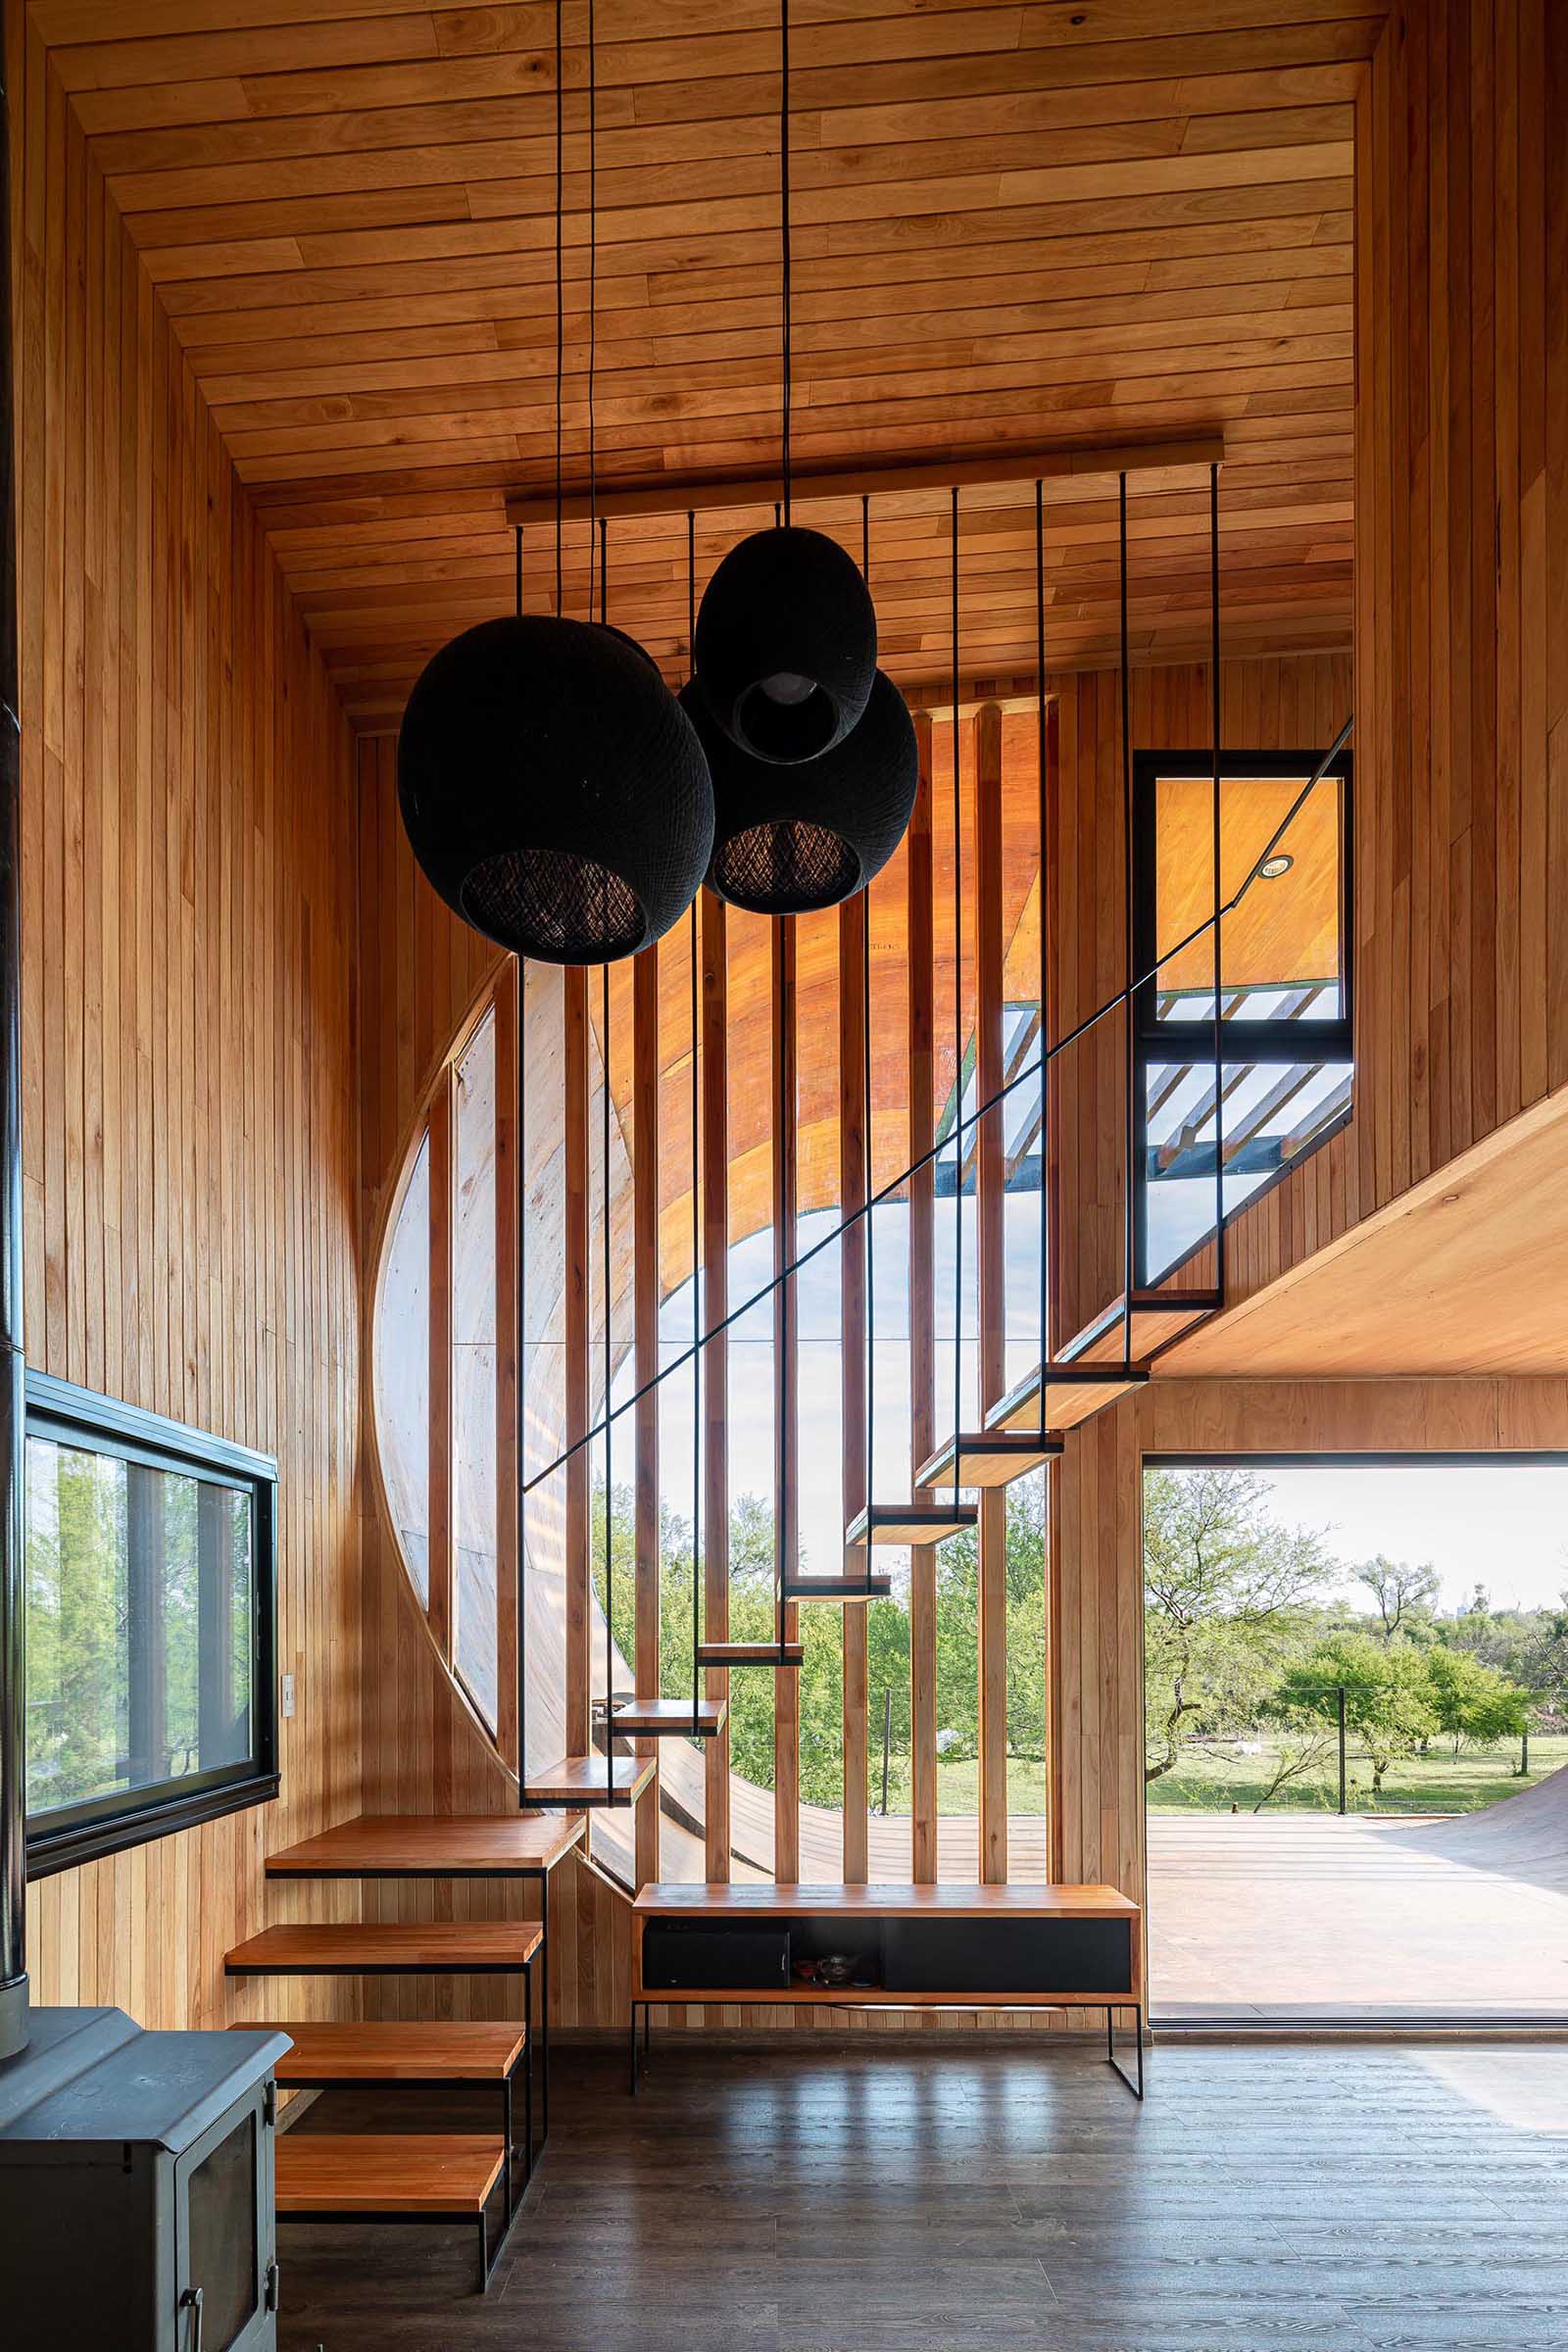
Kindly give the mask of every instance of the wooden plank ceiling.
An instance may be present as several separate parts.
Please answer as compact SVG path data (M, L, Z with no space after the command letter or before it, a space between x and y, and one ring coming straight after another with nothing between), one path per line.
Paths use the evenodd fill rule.
M1226 630L1230 652L1345 643L1350 625L1352 100L1382 18L1381 0L795 0L795 455L804 467L1137 441L1223 430ZM355 720L388 727L423 659L451 632L511 604L514 553L503 501L554 481L554 5L401 0L33 0L29 12ZM598 0L597 453L603 481L767 474L777 464L779 382L776 0ZM1027 673L1034 654L1032 490L973 495L963 541L964 670L984 682ZM875 512L873 550L887 665L909 688L948 671L946 501L928 496ZM1182 659L1206 641L1206 499L1188 481L1135 501L1132 633L1141 657ZM1105 483L1056 487L1048 518L1052 663L1110 659L1117 620L1113 500ZM565 6L567 481L585 480L587 441L586 0ZM611 541L611 611L676 675L686 660L684 522L625 523ZM586 609L587 530L568 542L564 609ZM701 570L754 516L700 517ZM554 597L552 533L527 551L529 602ZM810 514L858 548L858 512L845 503Z

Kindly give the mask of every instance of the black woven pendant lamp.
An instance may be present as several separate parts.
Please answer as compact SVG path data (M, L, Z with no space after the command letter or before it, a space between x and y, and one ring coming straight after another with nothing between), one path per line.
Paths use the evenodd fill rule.
M741 752L757 760L788 765L815 759L843 744L868 708L876 667L876 619L866 582L845 551L825 534L792 524L790 449L791 314L789 64L789 4L780 0L780 171L782 359L781 416L781 509L773 528L753 534L733 548L714 570L704 596L694 634L693 665L711 719Z
M517 612L467 629L431 659L411 695L399 736L399 798L410 845L433 888L466 922L518 955L562 965L618 960L659 939L692 903L710 858L713 795L699 736L645 652L621 631L562 614L562 390L564 363L562 26L558 0L556 155L556 613L523 613L519 535ZM594 486L595 75L592 11L589 21L589 478Z

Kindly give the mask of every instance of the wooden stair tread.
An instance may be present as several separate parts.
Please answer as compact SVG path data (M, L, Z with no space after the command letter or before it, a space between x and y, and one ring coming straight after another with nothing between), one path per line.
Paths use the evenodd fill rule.
M1043 1442L1037 1426L1034 1430L965 1432L949 1441L916 1469L914 1484L922 1488L951 1487L954 1482L955 1452L956 1447L959 1487L967 1489L990 1489L1006 1485L1059 1456L1064 1446L1061 1437L1048 1432Z
M267 1857L267 1875L278 1878L490 1878L542 1876L584 1838L583 1818L507 1813L491 1815L440 1816L365 1815L344 1822Z
M275 2078L283 2086L402 2081L506 2081L527 2046L522 2024L445 2020L426 2022L281 2022L271 2029L289 2034L294 2047L274 2065Z
M271 1926L228 1951L223 1964L228 1975L435 1973L512 1973L535 1956L543 1939L540 1927L530 1922L481 1922L369 1923Z
M861 1576L804 1578L784 1585L784 1597L787 1602L834 1602L848 1604L890 1595L893 1587L890 1574L873 1571Z
M860 1512L846 1530L846 1544L853 1546L870 1545L910 1546L932 1545L978 1523L978 1505L948 1502L872 1505Z
M662 1697L618 1701L612 1709L611 1721L617 1736L716 1736L727 1716L727 1701L703 1697L697 1703L695 1718L691 1698Z
M278 2133L275 2149L275 2200L278 2214L427 2214L436 2219L478 2218L503 2170L505 2145L500 2137L446 2133L338 2134L296 2129Z
M777 1642L708 1642L698 1646L696 1654L699 1666L720 1668L753 1664L768 1664L778 1667L798 1667L804 1663L804 1645L785 1642L781 1646Z
M529 1772L525 1794L532 1803L588 1806L596 1804L631 1802L652 1781L656 1768L655 1758L619 1757L612 1759L597 1753L563 1757L542 1770Z
M1215 1292L1181 1293L1157 1290L1134 1290L1131 1308L1131 1360L1135 1366L1145 1364L1151 1353L1157 1353L1216 1311L1221 1303ZM1128 1356L1127 1293L1121 1293L1108 1307L1060 1350L1060 1364L1073 1368L1098 1362L1115 1368L1125 1366Z
M1150 1374L1147 1365L1135 1364L1130 1372L1120 1364L1094 1369L1056 1363L1044 1368L1047 1390L1046 1414L1048 1433L1070 1429L1107 1407L1132 1389L1147 1384ZM1038 1366L985 1414L986 1431L1039 1431L1041 1370Z

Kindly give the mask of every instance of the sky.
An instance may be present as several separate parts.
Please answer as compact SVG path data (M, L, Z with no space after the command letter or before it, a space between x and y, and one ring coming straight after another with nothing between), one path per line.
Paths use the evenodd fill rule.
M1482 1463L1405 1464L1390 1468L1341 1462L1268 1468L1275 1512L1283 1522L1327 1531L1330 1549L1350 1562L1381 1552L1392 1559L1434 1565L1442 1580L1442 1608L1450 1609L1467 1600L1479 1581L1496 1609L1555 1604L1568 1585L1568 1463L1494 1461Z

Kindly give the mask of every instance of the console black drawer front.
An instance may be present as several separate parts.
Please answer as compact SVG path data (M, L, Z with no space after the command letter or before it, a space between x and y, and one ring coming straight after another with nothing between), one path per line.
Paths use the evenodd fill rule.
M924 1919L889 1917L885 1923L885 1987L889 1991L991 1994L1131 1993L1131 1924L1125 1920L1050 1920Z
M740 1928L650 1921L643 1933L643 1982L645 1989L729 1989L778 1992L791 1984L791 1939L788 1928L767 1926Z

